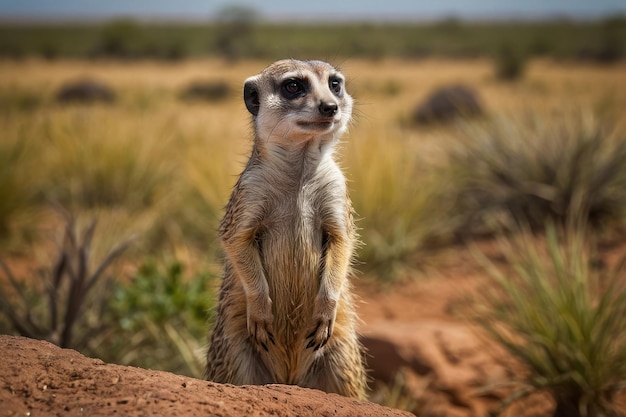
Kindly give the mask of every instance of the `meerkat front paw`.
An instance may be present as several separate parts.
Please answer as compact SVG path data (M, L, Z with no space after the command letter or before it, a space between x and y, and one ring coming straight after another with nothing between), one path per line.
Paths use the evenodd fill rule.
M324 346L328 341L332 335L334 325L337 311L337 300L326 297L320 297L318 296L316 300L312 320L313 323L312 330L306 339L308 342L306 346L307 349L312 348L316 351Z
M248 300L247 307L247 326L248 332L253 343L258 347L262 348L267 352L269 343L275 344L275 341L273 333L273 318L271 306L271 300L268 296L265 300Z

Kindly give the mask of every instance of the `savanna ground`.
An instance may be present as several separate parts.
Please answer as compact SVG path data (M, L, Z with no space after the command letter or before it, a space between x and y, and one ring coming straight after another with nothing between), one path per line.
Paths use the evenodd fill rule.
M53 340L109 362L164 369L186 375L201 376L207 317L219 279L220 263L216 229L224 204L250 150L250 121L240 95L243 80L269 63L264 61L192 60L174 63L27 59L0 62L0 231L3 237L0 256L6 267L0 279L26 323L31 336ZM481 191L495 191L487 200L461 194L474 173L480 173L485 160L466 161L477 148L487 161L504 155L487 138L502 134L515 151L499 163L512 172L540 171L546 167L517 167L530 149L542 154L569 155L563 136L606 135L610 140L592 161L623 154L626 127L622 116L626 110L626 68L622 62L609 66L541 60L530 61L520 81L502 82L494 76L493 63L489 59L365 60L347 59L337 62L349 80L347 88L356 100L354 122L341 147L340 158L348 179L364 246L360 249L356 290L364 301L358 306L364 327L382 321L418 322L427 318L465 324L463 308L468 295L489 281L487 269L464 243L472 242L504 271L519 270L515 260L502 255L494 236L516 229L505 210L516 205L515 199L498 200L502 185L495 179L484 179ZM593 226L593 239L600 243L589 261L609 271L626 252L624 237L626 156L605 175L617 172L615 181L575 181L572 187L588 186L579 198L605 198L608 214ZM486 113L483 118L424 126L415 125L410 118L414 109L434 88L452 84L464 84L476 89ZM76 261L75 276L83 260L89 271L82 273L94 286L78 294L83 298L72 337L63 338L63 318L50 317L50 303L67 283L45 287ZM83 105L57 103L54 95L65 82L88 77L112 86L117 96L115 103ZM573 206L556 197L560 180L586 167L578 166L556 174L552 189L538 179L504 184L518 194L543 198L564 224ZM233 92L224 99L208 102L181 100L180 90L196 80L225 82ZM110 250L132 238L129 245L101 276L90 275ZM391 388L378 400L394 406L415 407ZM549 219L530 209L528 222L531 229ZM615 366L618 382L623 389L626 359ZM25 297L20 300L9 286L11 274ZM58 295L59 316L73 303ZM94 218L97 222L92 239L82 235ZM0 322L3 332L16 332L6 319ZM613 335L617 348L624 347L622 334ZM609 315L617 320L625 314L621 307ZM60 260L59 247L66 251L65 265ZM583 156L593 152L593 146L580 152ZM542 247L543 237L532 238ZM465 145L479 144L468 152ZM430 415L422 406L419 415ZM67 223L70 233L62 238Z

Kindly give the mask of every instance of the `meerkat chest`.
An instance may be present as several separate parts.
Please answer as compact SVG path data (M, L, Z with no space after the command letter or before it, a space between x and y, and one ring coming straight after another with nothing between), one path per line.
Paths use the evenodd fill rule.
M296 192L277 195L268 206L263 223L263 228L266 233L273 235L277 238L303 243L312 239L317 232L321 233L325 213L331 208L327 206L330 200L326 196L329 190L320 189L306 185Z
M316 277L319 271L319 262L323 255L325 228L329 218L341 216L345 207L339 196L341 189L345 189L344 182L335 177L320 173L309 180L289 187L275 183L268 189L266 210L262 222L260 238L263 261L271 280L292 280L294 275L304 279Z
M334 217L345 211L345 179L334 163L331 167L322 166L307 180L298 182L290 187L276 187L276 185L270 185L274 193L268 208L265 221L268 228L275 228L280 232L287 235L294 234L304 237L317 231L321 232L324 224L330 217Z

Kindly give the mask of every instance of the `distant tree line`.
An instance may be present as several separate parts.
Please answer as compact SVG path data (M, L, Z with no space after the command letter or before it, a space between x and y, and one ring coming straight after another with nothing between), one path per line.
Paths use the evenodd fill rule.
M55 59L63 57L97 59L157 59L173 61L207 56L222 57L231 60L246 58L272 59L287 56L299 58L318 57L329 59L352 57L382 58L386 57L419 58L438 56L457 58L493 56L504 56L503 71L513 71L515 62L529 57L542 56L607 63L619 61L626 56L626 15L591 21L552 20L531 22L519 21L469 22L453 18L427 23L373 23L361 22L339 23L269 23L261 21L253 9L230 7L222 10L215 20L205 23L148 23L127 19L120 19L102 23L86 24L73 23L59 24L48 23L32 24L0 23L0 57L15 59L33 56Z

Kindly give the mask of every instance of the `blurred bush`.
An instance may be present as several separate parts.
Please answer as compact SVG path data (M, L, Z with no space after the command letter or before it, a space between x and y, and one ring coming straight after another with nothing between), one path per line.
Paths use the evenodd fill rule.
M480 292L476 319L489 335L523 365L528 373L521 372L511 382L516 389L503 404L502 408L537 391L549 392L556 404L553 417L590 417L619 416L615 402L626 381L626 294L624 260L617 269L610 271L598 271L591 266L589 242L583 225L572 222L560 236L554 225L547 228L545 248L529 233L519 235L515 240L506 242L505 253L512 268L504 272L482 258L491 278L490 285Z
M85 104L98 102L109 103L113 102L115 99L115 92L108 86L100 82L90 79L83 79L81 80L71 81L61 86L56 95L56 101L63 103L72 103L72 102Z
M182 90L180 96L183 100L198 101L217 102L226 99L232 94L231 87L224 81L197 81L191 83Z
M423 124L442 122L447 122L459 117L469 118L482 115L484 111L479 101L477 92L472 88L462 85L452 85L440 87L433 91L416 109L413 114L413 120L418 123Z
M513 231L520 224L541 229L548 220L564 225L569 219L583 214L595 228L626 219L626 139L616 134L610 121L598 119L587 111L551 119L538 115L519 120L503 118L488 122L463 125L461 138L451 147L443 175L450 180L449 196L455 203L453 219L457 219L457 233L461 235L472 234L491 234L502 228Z

